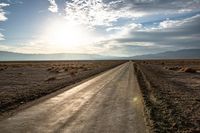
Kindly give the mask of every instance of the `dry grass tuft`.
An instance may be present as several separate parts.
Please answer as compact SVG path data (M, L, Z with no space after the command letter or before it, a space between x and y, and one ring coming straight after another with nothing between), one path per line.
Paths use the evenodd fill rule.
M87 71L88 69L89 68L85 67L84 66L83 71Z
M189 67L181 67L177 66L173 67L169 67L165 66L164 69L175 71L184 72L191 73L195 73L198 71L194 69Z
M2 67L1 66L0 71L3 71L7 69L9 67Z
M47 67L47 71L50 71L54 68L52 67L48 68Z
M77 74L78 70L79 69L71 69L69 72L69 73L71 76L75 76Z
M174 67L168 67L168 70L172 70L177 71L181 69L181 67L176 66Z
M64 67L64 71L68 72L69 70L70 69L66 67L65 69Z
M6 70L4 68L0 68L0 71Z
M47 69L47 71L55 73L61 73L65 71L63 68L64 67L51 67Z
M46 80L47 81L52 81L56 80L56 77L51 77Z
M194 69L187 67L183 68L185 67L182 68L178 71L183 72L191 73L195 73L198 72Z

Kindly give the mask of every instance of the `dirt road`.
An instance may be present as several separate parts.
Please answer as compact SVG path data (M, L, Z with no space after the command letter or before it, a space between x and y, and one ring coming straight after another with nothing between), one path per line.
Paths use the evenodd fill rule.
M147 131L144 123L143 108L139 89L137 81L134 75L133 62L128 62L104 73L63 93L49 99L39 104L33 106L24 110L13 116L0 122L0 132L5 133L28 133L26 132L35 133L49 132L80 133L143 133Z

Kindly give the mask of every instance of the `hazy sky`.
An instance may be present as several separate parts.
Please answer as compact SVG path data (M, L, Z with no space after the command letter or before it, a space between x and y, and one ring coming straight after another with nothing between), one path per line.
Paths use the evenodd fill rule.
M129 56L141 54L156 53L171 50L175 50L191 48L200 48L200 0L0 0L0 51L10 51L28 53L91 53L107 55L125 56Z

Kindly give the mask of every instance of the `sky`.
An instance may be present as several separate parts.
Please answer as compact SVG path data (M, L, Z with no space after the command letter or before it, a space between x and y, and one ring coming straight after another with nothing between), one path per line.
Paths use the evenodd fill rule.
M185 49L195 49L200 48L200 0L0 0L0 51L8 51L24 53L85 53L116 56L130 56L155 53Z

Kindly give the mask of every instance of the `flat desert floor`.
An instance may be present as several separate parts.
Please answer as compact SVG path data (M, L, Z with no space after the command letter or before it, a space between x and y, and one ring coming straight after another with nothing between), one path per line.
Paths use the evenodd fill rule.
M61 109L55 112L53 109L49 109L50 113L52 117L51 122L59 125L64 121L56 116L62 114L62 118L69 122L63 125L62 131L68 130L76 132L80 131L91 132L99 132L106 131L116 132L125 131L129 132L134 131L143 132L149 130L149 132L200 132L200 60L137 60L133 61L75 61L29 62L0 62L0 108L1 118L0 125L6 128L6 122L9 126L6 130L12 128L23 132L23 128L28 127L38 130L36 125L27 125L23 127L19 127L14 120L19 124L27 121L30 122L41 118L37 116L37 108L41 106L41 112L48 118L48 115L42 107L47 107L52 104ZM50 99L37 105L31 107L23 108L19 111L18 115L15 115L17 109L31 102L50 95L54 93L54 99L60 96L67 99L58 104ZM40 119L46 120L46 125L42 126L43 131L50 128L48 126L49 119ZM68 107L68 104L72 105L78 113L72 114L69 111L73 108ZM79 82L80 86L68 88L65 87ZM30 120L23 117L28 112ZM13 120L9 121L9 116L13 116ZM55 93L62 90L59 96ZM91 80L84 82L89 76ZM141 98L137 102L136 96ZM83 121L90 121L89 125ZM68 119L68 116L72 116L73 119ZM65 106L64 110L60 105ZM77 122L80 126L77 129ZM138 124L141 128L137 129ZM78 87L80 91L76 92ZM89 110L91 113L87 114ZM109 123L108 126L105 121ZM80 105L85 108L79 107ZM86 126L88 128L82 128Z
M17 108L29 102L51 93L56 91L60 89L73 84L94 75L112 68L118 65L123 63L125 61L42 61L37 61L33 62L29 61L27 62L0 62L0 116L3 117L6 115L9 115L15 112Z
M144 98L145 110L148 122L154 131L159 132L200 132L200 60L153 60L149 61L137 61L135 68L137 72L138 81Z

